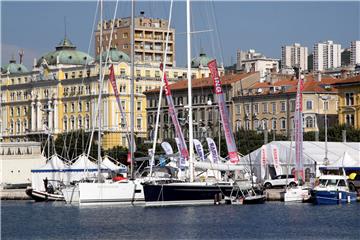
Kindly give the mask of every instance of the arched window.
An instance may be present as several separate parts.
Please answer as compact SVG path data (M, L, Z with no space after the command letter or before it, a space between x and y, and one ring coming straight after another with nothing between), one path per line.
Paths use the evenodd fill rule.
M75 120L74 116L71 116L70 119L70 128L72 131L75 127Z
M86 115L85 120L85 128L88 129L90 128L90 120L89 115Z
M67 131L68 129L68 120L66 116L65 116L63 120L63 125L64 131Z
M276 130L277 126L277 122L276 119L272 119L272 130Z
M268 128L268 120L266 119L262 119L261 124L263 126L261 126L263 130L267 130Z
M314 126L313 118L310 116L308 116L305 118L306 128L313 128Z
M80 114L78 117L78 129L81 129L83 126L82 118Z

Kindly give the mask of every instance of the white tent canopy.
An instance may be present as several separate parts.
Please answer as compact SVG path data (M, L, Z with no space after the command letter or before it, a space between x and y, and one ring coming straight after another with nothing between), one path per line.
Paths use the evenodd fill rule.
M126 171L127 169L127 167L125 165L121 164L119 166L115 164L110 160L108 156L105 156L103 159L103 160L101 164L101 168L104 169L108 169L112 171Z
M343 166L343 161L347 167L360 167L360 142L328 142L328 162L327 166ZM292 168L295 166L295 143L288 141L274 141L265 145L266 147L266 157L269 165L273 165L272 146L277 146L278 150L280 165L284 174L287 172L290 173ZM325 148L325 142L305 141L303 142L304 168L309 168L311 172L315 173L315 167L324 166ZM240 162L243 164L249 165L251 160L253 171L259 178L260 175L261 147L250 153L251 159L248 154L242 158Z

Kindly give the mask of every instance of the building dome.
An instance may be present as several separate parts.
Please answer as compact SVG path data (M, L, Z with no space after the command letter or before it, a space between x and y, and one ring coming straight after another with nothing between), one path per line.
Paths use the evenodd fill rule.
M93 58L89 55L83 52L76 50L76 46L72 44L70 40L65 37L55 48L56 50L52 52L50 52L44 55L38 60L37 65L38 67L42 63L44 59L45 59L48 65L55 65L59 64L70 65L84 65L88 64L93 61Z
M7 73L14 74L21 73L25 73L29 72L25 65L21 64L17 64L16 62L17 61L13 59L9 61L9 64L7 64L1 67L1 73L5 74Z
M208 61L209 63L212 59L208 57L205 53L201 52L198 57L193 58L191 62L191 67L193 68L197 68L201 66L206 67L207 67Z
M109 61L114 62L130 62L130 60L129 56L125 53L113 47L111 47L109 51ZM105 62L108 51L106 51L102 53L102 61ZM100 58L100 56L97 56L96 59L97 62L99 62Z

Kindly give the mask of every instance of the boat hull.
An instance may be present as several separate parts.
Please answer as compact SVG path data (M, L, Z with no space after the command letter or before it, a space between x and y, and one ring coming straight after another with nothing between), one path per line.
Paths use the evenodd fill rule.
M314 190L313 190L311 194L313 199L314 204L328 204L326 205L333 204L344 204L354 202L356 202L357 198L357 196L356 192L338 191L315 190Z
M36 190L31 188L27 188L25 192L26 192L27 195L37 202L50 201L64 201L64 196L60 194L52 194L47 192Z
M212 204L220 202L224 196L230 196L234 187L231 185L197 184L171 183L169 184L144 184L144 190L145 200L146 206L153 206L176 205L195 205Z
M78 185L70 185L72 186L67 186L61 190L62 192L66 203L71 204L78 204L79 202L79 194L80 196L79 187Z
M292 188L286 189L284 196L284 202L305 202L309 201L310 197L309 191L308 189L304 189L300 187L295 187L297 188Z
M144 204L144 200L143 187L139 182L130 180L125 182L103 183L79 183L79 205L104 204Z

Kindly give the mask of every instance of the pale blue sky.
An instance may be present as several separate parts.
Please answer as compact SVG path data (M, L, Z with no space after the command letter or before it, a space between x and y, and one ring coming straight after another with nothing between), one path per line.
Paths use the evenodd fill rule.
M192 26L194 30L204 30L213 29L213 32L197 34L193 36L193 55L198 54L202 47L210 56L218 58L220 63L222 57L226 65L235 62L237 48L246 49L253 48L269 57L280 58L282 45L298 42L308 47L310 53L315 42L330 40L341 44L342 48L349 47L351 40L360 40L360 2L268 2L218 1L212 2L202 1L192 3L193 22ZM34 1L19 2L1 1L1 65L7 63L13 52L18 59L17 53L20 48L25 49L25 64L30 68L34 57L38 58L43 54L54 49L55 45L64 37L64 17L66 17L67 27L67 35L80 51L87 52L91 33L93 19L97 3L93 1L85 2L74 2L68 1L60 2ZM173 20L172 26L176 29L176 58L178 66L184 66L186 57L185 35L181 33L186 31L185 4L182 0L174 3ZM148 17L168 18L169 10L169 2L149 1L137 2L136 11L137 15L142 9ZM130 15L130 1L120 1L117 17L126 17ZM105 2L105 19L112 19L115 2ZM94 47L92 46L89 54L93 55Z

